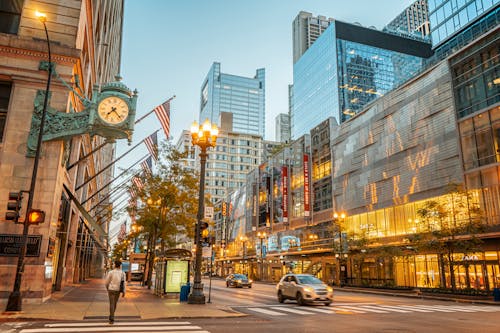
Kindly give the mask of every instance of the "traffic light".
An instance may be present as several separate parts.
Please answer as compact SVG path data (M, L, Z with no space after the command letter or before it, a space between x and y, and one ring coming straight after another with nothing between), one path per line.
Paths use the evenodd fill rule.
M5 214L5 219L8 220L13 220L17 224L20 214L22 199L22 192L9 192L9 201L7 204L7 211Z
M43 210L37 209L31 209L28 215L28 222L31 224L36 224L43 223L45 219L45 213Z
M208 244L209 242L209 236L208 223L206 222L200 222L200 238L202 243L204 243Z

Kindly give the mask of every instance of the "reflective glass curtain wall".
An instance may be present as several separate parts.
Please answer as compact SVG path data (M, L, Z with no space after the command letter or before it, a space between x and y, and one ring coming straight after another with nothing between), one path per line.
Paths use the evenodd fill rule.
M492 8L496 6L500 3L500 0L428 0L429 15L431 31L431 35L433 47L436 47L467 26Z
M220 63L214 63L202 85L200 100L200 122L208 119L212 122L220 125L219 118L221 112L229 112L233 114L233 131L248 134L256 134L264 137L265 133L265 69L257 69L255 77L251 78L221 73Z
M335 25L331 24L328 28L302 56L294 65L293 70L294 83L293 88L293 111L291 114L291 132L292 140L309 133L310 129L329 117L334 117L338 120L339 106L338 99L337 56L335 30Z

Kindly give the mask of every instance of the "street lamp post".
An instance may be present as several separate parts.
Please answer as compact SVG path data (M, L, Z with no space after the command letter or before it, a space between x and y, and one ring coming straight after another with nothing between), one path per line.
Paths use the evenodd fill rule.
M257 236L260 240L260 255L261 263L260 280L263 281L264 266L263 249L263 241L267 236L266 232L259 232L258 231Z
M207 149L211 147L215 147L218 134L218 127L214 124L212 125L207 119L200 128L195 121L191 127L192 144L200 147L200 180L198 206L197 221L195 231L195 237L196 251L193 287L188 297L188 304L205 304L205 296L203 292L203 285L201 281L202 249L200 231L201 233L201 225L204 214L204 198L205 172L207 156Z
M344 247L342 237L342 227L346 217L346 214L344 213L339 214L335 212L333 215L333 220L337 227L338 232L339 236L339 245L338 250L335 254L335 258L338 260L337 277L337 283L341 288L344 281L346 272L346 268L343 263L344 263L344 256L347 257L347 253L344 253Z
M22 296L20 290L22 278L24 271L24 261L27 249L27 240L29 224L29 215L32 209L39 161L41 152L41 145L43 136L46 113L52 73L52 67L51 56L50 41L46 24L46 16L44 13L36 12L36 15L44 27L47 42L48 54L48 77L45 91L44 102L41 117L37 144L35 154L28 200L26 211L26 215L23 227L23 231L19 256L16 271L15 280L12 293L9 296L6 311L22 311Z
M240 240L243 244L243 274L247 274L246 265L246 251L247 253L246 245L247 237L245 236L240 236Z

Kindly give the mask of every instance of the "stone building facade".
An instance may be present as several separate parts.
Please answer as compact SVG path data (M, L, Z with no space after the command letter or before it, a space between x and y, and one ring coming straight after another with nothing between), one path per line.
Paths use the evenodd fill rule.
M39 69L40 63L48 60L47 43L43 24L35 16L36 11L46 13L46 21L55 73L50 88L49 108L62 112L81 112L84 107L77 94L91 98L93 86L112 81L119 72L123 10L123 1L107 0L76 1L62 0L56 2L47 0L29 1L10 1L8 12L9 21L0 32L0 86L2 98L0 117L0 230L2 236L2 249L9 248L9 235L22 235L22 225L5 220L8 192L29 190L34 159L27 156L27 143L37 91L45 92L48 71ZM98 136L80 135L65 142L61 140L43 142L33 203L33 207L45 210L45 223L29 227L29 234L41 237L34 253L27 252L21 290L25 300L43 300L49 298L52 292L69 283L77 283L88 277L101 275L105 266L109 215L95 206L109 192L106 188L91 199L87 200L114 176L112 168L105 170L98 178L90 179L111 162L115 154L114 144L109 144L79 163L75 163L102 143L104 139ZM0 298L7 298L13 287L18 257L15 250L13 256L3 251L0 255ZM24 220L27 199L25 194L20 220ZM105 231L97 234L97 225ZM106 205L111 204L105 200L99 204ZM83 205L76 205L74 198Z

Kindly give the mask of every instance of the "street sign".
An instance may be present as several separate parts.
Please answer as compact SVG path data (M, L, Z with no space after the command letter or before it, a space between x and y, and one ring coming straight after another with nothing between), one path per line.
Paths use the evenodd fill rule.
M21 250L22 240L22 235L12 234L0 234L0 256L18 256ZM28 235L27 238L27 246L26 257L38 257L40 254L40 249L42 237L41 235Z
M214 214L214 207L210 206L205 206L204 217L204 218L209 220L213 220Z

